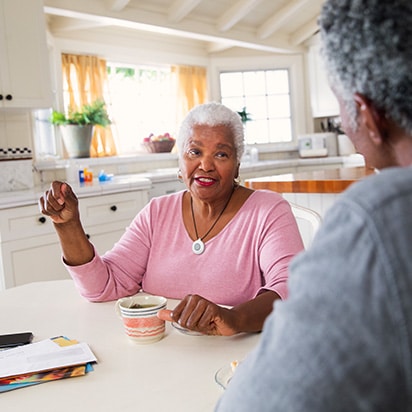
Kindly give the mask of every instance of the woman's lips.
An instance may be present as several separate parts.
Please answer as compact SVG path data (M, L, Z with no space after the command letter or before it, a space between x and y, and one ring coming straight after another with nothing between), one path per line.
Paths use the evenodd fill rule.
M194 179L197 183L198 184L202 186L210 186L214 184L216 180L208 177L197 177Z

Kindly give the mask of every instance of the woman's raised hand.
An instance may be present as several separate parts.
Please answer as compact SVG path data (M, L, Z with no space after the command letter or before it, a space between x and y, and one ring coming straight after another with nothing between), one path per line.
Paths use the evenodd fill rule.
M39 200L39 205L41 213L50 217L52 221L56 224L66 223L74 219L79 220L78 200L71 187L67 183L56 181L52 182L50 187Z

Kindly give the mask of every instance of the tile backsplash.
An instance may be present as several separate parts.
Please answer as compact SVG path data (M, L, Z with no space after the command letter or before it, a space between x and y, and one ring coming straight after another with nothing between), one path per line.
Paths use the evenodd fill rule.
M31 158L26 160L6 160L0 161L0 192L16 191L20 190L24 190L33 188L34 184L33 180L32 163Z

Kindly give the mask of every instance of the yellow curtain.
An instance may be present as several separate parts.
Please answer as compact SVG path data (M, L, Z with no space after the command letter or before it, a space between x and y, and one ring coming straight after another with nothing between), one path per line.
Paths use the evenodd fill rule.
M178 89L177 95L178 101L178 123L179 125L190 109L199 104L205 103L207 98L207 83L206 68L190 66L172 66L172 73L176 73Z
M79 109L82 105L91 103L96 100L104 100L105 90L107 86L107 76L106 61L95 56L80 55L62 54L62 63L64 90L66 89L65 102L70 107L74 109ZM117 154L115 143L110 126L104 128L97 125L94 129L94 133L91 146L91 157L95 157L112 156Z

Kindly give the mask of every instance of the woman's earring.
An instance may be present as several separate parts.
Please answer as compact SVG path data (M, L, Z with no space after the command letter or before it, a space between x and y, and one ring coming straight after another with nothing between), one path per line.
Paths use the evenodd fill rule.
M183 183L183 179L180 168L177 172L177 179L181 182Z
M234 186L237 187L240 185L241 181L241 180L238 175L235 179L234 177Z

